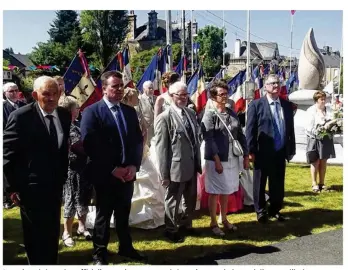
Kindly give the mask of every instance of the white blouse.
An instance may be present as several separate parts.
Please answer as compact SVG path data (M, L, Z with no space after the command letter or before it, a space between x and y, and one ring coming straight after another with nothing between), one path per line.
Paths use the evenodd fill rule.
M307 135L313 138L314 132L318 124L322 124L325 120L329 120L332 119L332 111L330 105L325 105L326 113L323 114L321 110L318 109L316 104L315 104L310 107L306 110L308 120L305 128L306 134Z

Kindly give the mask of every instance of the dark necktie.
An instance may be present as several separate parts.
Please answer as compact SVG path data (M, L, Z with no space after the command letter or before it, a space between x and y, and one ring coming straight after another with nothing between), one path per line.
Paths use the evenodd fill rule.
M116 113L116 117L117 125L119 130L122 147L122 163L126 162L125 161L125 143L124 139L125 139L127 134L125 125L122 117L122 113L121 109L119 105L116 105L112 107L113 109Z
M58 141L57 132L53 119L54 116L52 115L46 115L46 118L48 118L50 122L49 125L49 132L52 143L57 150L58 147Z
M274 103L270 104L274 106L274 112L273 119L274 117L273 124L274 132L274 136L275 150L278 151L281 149L282 145L282 137L281 133L282 131L280 120L279 112L278 107L278 103L276 102L272 102Z
M187 132L189 136L190 140L192 144L192 146L195 146L195 139L193 131L189 120L188 117L183 109L182 110L182 114L183 122L185 126Z
M154 107L154 104L153 97L149 97L149 102L153 110Z

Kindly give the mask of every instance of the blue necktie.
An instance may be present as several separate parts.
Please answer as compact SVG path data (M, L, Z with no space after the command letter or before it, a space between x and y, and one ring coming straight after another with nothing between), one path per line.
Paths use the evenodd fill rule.
M273 115L274 119L273 124L274 132L274 136L275 150L278 151L282 148L282 137L281 133L282 131L280 121L279 111L278 108L278 104L277 102L273 102L272 105L274 105L274 113Z
M119 131L121 143L122 145L122 163L126 162L125 161L125 145L124 138L125 138L127 133L123 117L122 118L122 113L121 109L119 105L116 105L111 108L117 113L115 114L116 118L116 123Z

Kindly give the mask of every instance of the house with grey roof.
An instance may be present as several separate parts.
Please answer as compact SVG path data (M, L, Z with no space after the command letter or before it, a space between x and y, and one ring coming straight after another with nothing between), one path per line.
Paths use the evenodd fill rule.
M142 25L138 27L137 24L137 15L131 10L128 16L128 27L129 31L126 40L131 49L138 51L151 49L155 46L161 46L166 44L166 21L157 17L157 13L154 9L148 13L148 21ZM172 43L181 43L182 28L180 23L176 22L172 22ZM185 37L186 41L190 43L191 39L191 22L189 21L185 23ZM193 22L193 34L197 33L197 22Z
M276 42L262 43L250 42L250 61L252 68L260 64L261 63L266 64L273 63L278 65L281 59L280 58L278 45ZM235 43L235 50L229 62L227 69L227 73L229 76L233 76L237 74L241 70L246 69L247 55L247 41L240 42L242 41L238 38Z

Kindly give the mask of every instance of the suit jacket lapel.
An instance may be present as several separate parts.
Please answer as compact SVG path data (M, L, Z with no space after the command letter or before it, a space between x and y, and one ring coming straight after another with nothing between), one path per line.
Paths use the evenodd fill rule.
M263 101L263 105L265 112L265 119L268 119L270 128L271 130L271 136L274 138L273 120L273 116L271 110L267 97L268 96L264 96L263 98L262 96Z
M41 111L37 102L35 102L34 105L34 109L38 117L39 123L40 121L42 125L39 125L45 130L45 134L46 132L47 136L49 136L49 132L43 115Z
M170 105L170 110L177 127L180 126L183 130L189 142L190 140L189 136L186 130L186 128L181 118L181 116L179 116L175 109L171 106Z
M105 103L103 99L102 99L99 104L100 105L101 113L102 120L103 122L111 124L111 126L114 126L117 130L117 125L115 121L115 119L106 103Z
M69 137L70 135L70 127L66 121L64 121L68 119L64 119L63 114L62 116L62 111L57 108L57 112L60 123L62 128L63 134L63 138L62 143L60 147L61 148L65 143Z

